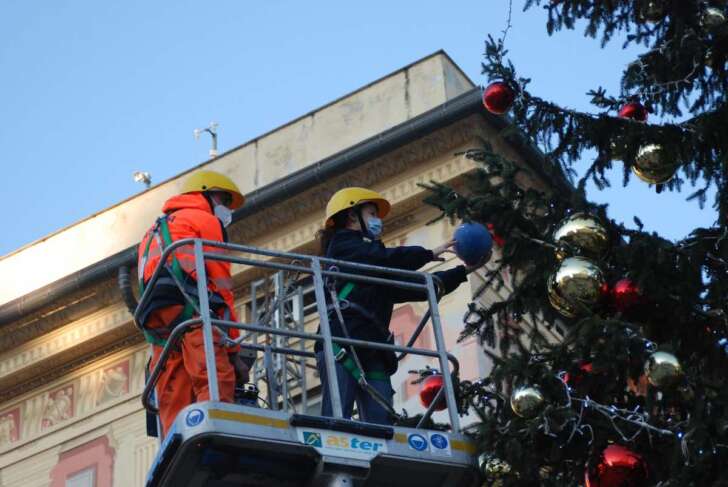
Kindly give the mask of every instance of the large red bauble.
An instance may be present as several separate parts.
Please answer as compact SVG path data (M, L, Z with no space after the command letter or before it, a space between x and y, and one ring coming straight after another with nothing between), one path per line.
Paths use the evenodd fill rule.
M603 450L598 464L591 469L586 469L585 478L586 487L645 487L649 478L647 465L642 456L625 447L618 445L609 445Z
M490 233L493 241L497 246L502 247L503 247L505 243L505 239L494 231L494 226L492 223L488 223L487 222L486 227Z
M432 404L438 392L442 389L444 381L441 374L434 374L425 378L421 385L421 389L419 394L422 405L427 408ZM445 410L447 406L444 394L433 409L437 411Z
M613 305L616 310L624 313L632 309L643 302L644 298L641 290L630 278L623 278L615 283L612 289L612 299Z
M498 115L505 113L511 106L515 98L515 92L507 83L498 81L490 84L485 90L483 96L483 103L487 110Z
M646 122L648 117L648 113L645 107L641 103L637 102L631 102L624 105L620 110L618 116L621 118L626 118L641 122Z

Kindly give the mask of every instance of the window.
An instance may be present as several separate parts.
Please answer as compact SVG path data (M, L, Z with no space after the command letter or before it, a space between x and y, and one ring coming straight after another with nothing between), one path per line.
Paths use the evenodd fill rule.
M65 487L95 487L95 483L96 471L95 467L91 467L70 476L66 480Z
M50 487L112 487L114 451L110 446L107 436L103 436L60 454L56 466L50 471Z

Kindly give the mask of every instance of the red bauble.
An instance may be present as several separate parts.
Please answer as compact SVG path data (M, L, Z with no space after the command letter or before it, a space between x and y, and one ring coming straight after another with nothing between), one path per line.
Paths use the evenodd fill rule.
M580 383L584 376L593 372L593 367L592 363L588 362L584 362L579 368L580 370L573 379L575 384L570 384L571 377L568 372L564 374L563 378L566 383L570 385L576 386Z
M499 247L503 247L505 243L505 239L494 231L494 225L491 223L487 223L486 226L490 233L494 243Z
M428 408L435 398L437 394L443 386L444 381L441 374L435 374L429 376L424 379L421 385L421 389L419 394L421 402L424 407ZM445 397L443 395L434 408L435 411L440 411L447 408Z
M613 305L616 310L624 313L632 309L643 302L644 298L641 290L630 278L623 278L615 283L612 289L611 296Z
M483 94L483 103L487 110L492 113L500 115L508 111L515 99L515 92L507 83L498 81L490 84L485 90Z
M647 485L648 475L647 465L642 456L622 446L616 445L609 445L603 450L598 465L585 471L585 479L586 487L643 487Z
M620 110L618 116L621 118L626 118L641 122L646 122L648 117L648 113L645 107L641 103L637 102L631 102L624 105Z

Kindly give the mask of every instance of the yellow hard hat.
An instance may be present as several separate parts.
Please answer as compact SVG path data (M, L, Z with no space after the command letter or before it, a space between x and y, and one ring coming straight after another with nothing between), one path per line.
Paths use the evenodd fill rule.
M355 187L348 187L337 191L330 199L326 207L326 214L325 227L333 226L333 216L341 211L351 208L364 203L374 203L377 207L377 213L380 218L384 218L389 213L391 206L389 202L379 193L365 188Z
M227 192L232 198L231 209L235 209L241 207L244 203L245 199L238 187L230 178L220 173L213 171L202 170L194 173L185 181L183 188L182 193L200 192L209 191L220 191Z

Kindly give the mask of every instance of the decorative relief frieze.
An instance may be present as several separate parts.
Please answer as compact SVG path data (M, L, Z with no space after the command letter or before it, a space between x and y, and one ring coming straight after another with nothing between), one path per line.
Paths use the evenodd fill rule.
M4 446L18 441L20 438L21 425L20 420L20 407L16 407L4 411L0 413L0 449Z
M12 448L65 427L74 422L96 414L101 410L140 394L144 385L144 370L147 358L147 347L138 348L120 356L113 357L70 376L60 379L49 385L43 390L23 399L19 402L0 408L0 454Z
M45 430L62 422L74 417L75 405L74 395L75 383L70 383L56 390L46 393L43 399L44 406L41 418L41 430Z

